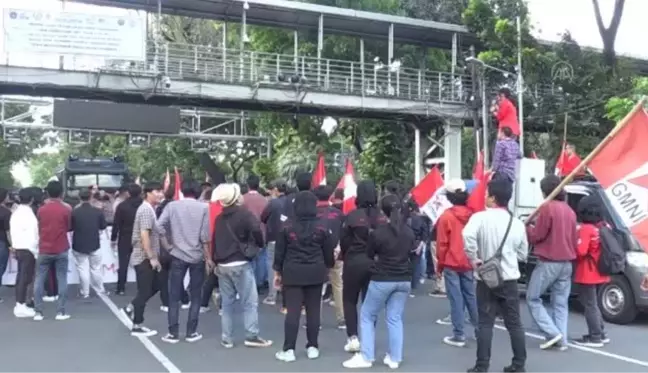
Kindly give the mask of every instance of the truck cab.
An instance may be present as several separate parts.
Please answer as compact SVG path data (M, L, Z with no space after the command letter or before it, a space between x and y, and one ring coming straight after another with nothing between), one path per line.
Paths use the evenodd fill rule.
M57 174L57 178L63 184L64 199L69 203L73 205L77 204L79 199L78 194L80 190L89 188L94 185L112 195L124 182L128 181L128 169L122 157L104 158L83 158L74 156L70 156L66 161L64 166Z
M576 211L579 201L586 196L593 196L599 200L603 210L604 220L611 226L616 237L626 251L627 264L624 272L613 276L610 282L601 286L599 290L598 301L604 319L609 322L619 324L626 324L634 321L639 312L648 310L648 292L641 290L640 286L642 278L648 271L648 254L631 233L617 214L602 188L594 179L575 181L567 185L565 189L569 206ZM531 201L536 200L540 192L539 181L545 174L531 171L540 168L531 166L526 168L527 161L541 161L524 159L520 168L527 171L520 172L519 184L516 190L516 194L524 198L514 198L515 204L513 210L518 217L523 220L530 214L529 210ZM527 263L520 263L521 277L519 283L520 291L525 291L527 282L537 262L537 258L533 254L531 247ZM578 287L574 286L571 291L573 295L577 295Z

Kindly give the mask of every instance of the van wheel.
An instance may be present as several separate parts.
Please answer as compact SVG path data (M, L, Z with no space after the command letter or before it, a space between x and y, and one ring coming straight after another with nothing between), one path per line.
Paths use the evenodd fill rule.
M638 313L632 289L626 278L621 275L614 275L609 283L601 285L598 295L599 306L603 317L605 321L616 324L627 324L634 321Z

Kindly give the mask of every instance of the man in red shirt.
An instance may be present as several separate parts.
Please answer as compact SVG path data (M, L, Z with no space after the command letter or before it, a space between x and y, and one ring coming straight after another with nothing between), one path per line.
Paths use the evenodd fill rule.
M71 207L62 201L62 184L58 181L50 181L46 187L46 191L49 197L39 209L37 215L39 222L39 251L37 260L34 290L35 294L34 307L35 313L34 320L38 321L43 320L43 302L44 284L50 265L54 264L58 286L58 304L56 320L66 320L70 318L65 309L66 301L68 262L68 253L70 246L67 233L70 231Z
M507 88L500 88L497 98L498 100L495 110L495 115L498 121L498 131L505 127L509 127L515 137L520 137L520 127L518 119L517 109L511 99L511 91Z
M575 146L572 144L566 144L562 161L560 169L560 176L564 177L568 175L579 166L582 161L575 151ZM578 172L577 176L581 176L585 174L585 168L584 168Z

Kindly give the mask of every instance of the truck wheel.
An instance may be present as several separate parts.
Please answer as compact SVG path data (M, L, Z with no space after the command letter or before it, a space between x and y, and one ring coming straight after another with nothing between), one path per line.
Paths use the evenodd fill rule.
M616 324L627 324L634 321L638 313L632 289L626 278L622 275L614 275L609 283L601 285L598 295L599 306L603 317L605 321Z

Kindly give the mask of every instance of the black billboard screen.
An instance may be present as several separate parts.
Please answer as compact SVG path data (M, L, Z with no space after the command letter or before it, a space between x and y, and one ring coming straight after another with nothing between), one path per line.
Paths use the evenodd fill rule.
M150 105L130 104L96 101L72 100L54 100L53 125L60 128L75 128L93 130L105 130L173 134L179 133L180 125L180 109Z

